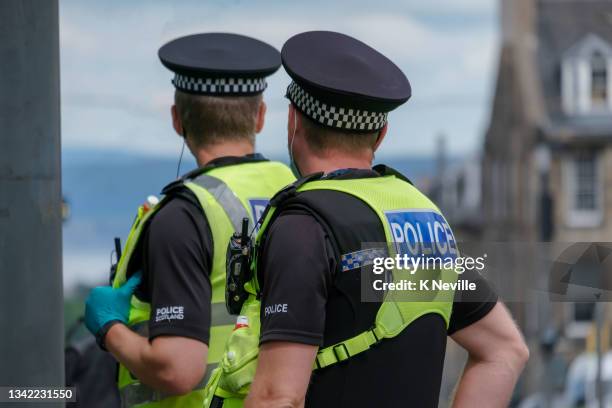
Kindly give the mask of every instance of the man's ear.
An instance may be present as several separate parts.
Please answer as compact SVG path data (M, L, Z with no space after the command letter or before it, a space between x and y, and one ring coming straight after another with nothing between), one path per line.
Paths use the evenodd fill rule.
M172 121L173 127L177 134L183 138L184 134L182 123L176 105L172 105L171 109Z
M291 143L291 139L296 136L302 132L302 114L297 110L293 104L289 104L288 109L287 131L288 137L288 143Z
M388 128L388 124L389 123L385 124L383 128L379 131L378 136L375 143L373 147L373 151L376 152L383 140L386 135Z
M255 132L257 134L261 132L265 124L265 117L267 110L267 106L263 100L262 100L259 106L257 117Z
M296 113L294 108L292 104L291 103L288 105L288 109L287 114L288 112L287 121L287 130L288 138L290 139L292 135L293 130L294 116Z

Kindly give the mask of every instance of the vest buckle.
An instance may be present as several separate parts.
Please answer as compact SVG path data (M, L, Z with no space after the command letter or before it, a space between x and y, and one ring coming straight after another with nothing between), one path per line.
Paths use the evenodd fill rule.
M350 353L349 353L348 349L344 343L340 343L332 347L332 350L338 362L341 362L351 357Z
M372 327L369 331L372 335L374 337L375 341L370 347L373 347L378 345L383 339L384 338L379 338L376 334L375 327Z

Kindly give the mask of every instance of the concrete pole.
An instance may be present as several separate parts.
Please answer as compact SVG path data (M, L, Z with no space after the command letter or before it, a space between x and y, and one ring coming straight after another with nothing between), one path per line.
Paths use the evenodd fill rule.
M603 371L603 352L602 335L604 322L605 308L605 303L601 302L595 302L595 316L596 338L596 376L595 387L597 403L596 406L600 408L604 408L604 400L603 377L602 379Z
M0 386L60 386L64 385L62 261L60 135L59 39L58 0L1 0L0 5L0 306ZM45 403L46 407L63 407L62 403Z

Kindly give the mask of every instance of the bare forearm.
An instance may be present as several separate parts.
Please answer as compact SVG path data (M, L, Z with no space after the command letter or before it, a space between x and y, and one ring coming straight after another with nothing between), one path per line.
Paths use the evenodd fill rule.
M120 324L115 324L108 332L105 339L105 344L110 353L143 383L157 390L171 393L172 391L168 385L168 379L166 374L164 364L154 357L153 348L148 339L134 332L124 325Z
M280 397L280 398L267 397L263 395L253 395L249 394L249 396L245 402L245 408L304 408L304 401L298 401Z
M452 338L469 353L469 358L457 389L453 408L459 408L479 406L496 408L507 406L518 378L529 358L529 351L518 329L506 308L499 301L484 318L453 334Z
M305 387L295 387L296 381L291 381L291 374L287 373L281 377L275 377L268 372L266 368L273 368L269 365L266 365L264 360L264 367L260 370L261 365L257 367L257 372L249 394L245 402L245 408L303 408L305 403L304 395L305 393ZM303 381L308 383L308 375Z
M479 406L488 408L507 407L511 397L515 385L522 368L513 367L502 361L497 362L493 361L480 361L470 358L467 363L464 372L457 388L455 398L453 404L453 408L462 408Z
M255 377L248 397L245 403L245 408L303 408L305 403L305 397L317 350L317 346L286 342L270 342L262 345Z

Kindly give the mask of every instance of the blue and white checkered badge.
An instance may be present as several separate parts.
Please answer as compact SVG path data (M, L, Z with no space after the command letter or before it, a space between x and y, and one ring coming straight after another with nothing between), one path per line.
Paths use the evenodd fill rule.
M380 258L388 256L387 252L385 248L370 248L341 255L341 265L343 272L367 266L372 264L375 258Z
M456 240L450 227L442 215L431 210L417 209L411 209L409 210L400 210L390 211L385 213L391 232L394 245L398 254L412 256L418 256L448 258L455 259L458 255Z

